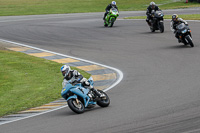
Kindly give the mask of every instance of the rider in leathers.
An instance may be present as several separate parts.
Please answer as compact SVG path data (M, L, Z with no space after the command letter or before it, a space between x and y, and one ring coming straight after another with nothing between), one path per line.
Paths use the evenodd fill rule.
M63 88L65 87L69 80L70 80L72 85L74 85L78 83L81 83L83 87L90 89L99 97L103 97L104 95L100 93L95 89L94 88L88 81L88 80L81 75L77 70L71 70L70 66L64 65L61 68L62 76L63 74L64 78L62 84Z
M160 10L158 6L153 2L151 2L147 9L146 13L147 17L146 21L149 26L151 26L150 20L154 19L153 18L151 12L152 14L152 10L156 11Z
M106 11L104 15L103 19L105 22L105 18L106 16L109 12L111 8L116 8L118 11L118 7L116 6L116 2L115 1L111 1L113 2L107 6L105 10Z
M181 18L179 18L177 14L173 14L172 16L171 25L171 29L174 33L176 38L177 38L179 43L181 42L178 35L177 28L176 30L177 25L181 24L182 23L183 23L188 26L188 23L184 20Z

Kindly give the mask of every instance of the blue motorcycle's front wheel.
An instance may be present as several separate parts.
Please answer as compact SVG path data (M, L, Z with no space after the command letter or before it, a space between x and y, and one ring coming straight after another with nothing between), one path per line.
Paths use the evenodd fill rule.
M80 114L84 112L85 108L82 102L78 99L69 99L68 101L68 105L71 110L78 114Z

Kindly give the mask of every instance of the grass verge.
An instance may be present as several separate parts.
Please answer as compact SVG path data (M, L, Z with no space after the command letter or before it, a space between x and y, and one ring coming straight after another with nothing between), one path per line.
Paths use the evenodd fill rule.
M48 60L43 59L17 52L4 50L0 50L0 87L0 116L9 115L7 114L15 113L19 111L29 109L27 108L36 107L48 103L57 99L61 97L60 93L62 88L61 84L63 78L60 72L60 68L63 64L58 63ZM81 74L88 78L91 75L81 70L79 70Z
M179 17L185 20L200 20L200 14L187 14L183 15L178 15ZM137 16L133 17L127 17L123 19L146 19L146 16ZM164 19L171 19L172 15L166 15L165 14Z
M104 12L107 5L111 3L111 1L105 0L0 0L0 16L19 15L26 15L47 14L57 14L70 13L91 12ZM116 0L117 4L118 7L120 11L131 11L142 10L146 10L147 7L152 0L131 0L133 1L127 0ZM185 3L185 0L182 0L178 2L172 2L175 0L154 0L155 3L162 9L174 9L181 8L196 7L200 7L200 4L195 2L189 3Z

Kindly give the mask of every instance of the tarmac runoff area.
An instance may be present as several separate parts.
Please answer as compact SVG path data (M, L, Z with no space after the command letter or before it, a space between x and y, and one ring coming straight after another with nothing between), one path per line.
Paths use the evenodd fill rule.
M119 70L118 69L107 66L93 62L82 59L77 58L61 54L34 47L29 46L27 45L0 39L0 50L10 50L18 52L20 52L33 56L37 57L42 58L71 66L73 66L83 70L91 74L94 80L94 87L101 90L106 91L112 88L116 85L121 81L123 77L123 73ZM0 118L0 125L32 117L46 113L57 110L62 108L67 107L67 101L62 98L60 98L60 99L44 105L19 112L15 114L4 116Z

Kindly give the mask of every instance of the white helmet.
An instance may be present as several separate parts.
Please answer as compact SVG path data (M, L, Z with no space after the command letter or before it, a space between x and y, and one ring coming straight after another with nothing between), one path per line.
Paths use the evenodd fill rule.
M64 64L61 68L62 75L65 77L68 75L71 69L70 70L70 66L65 65Z
M111 4L113 5L116 5L116 2L114 1L113 0Z
M151 1L153 2L150 2L151 7L153 4L155 7L155 2Z
M150 5L152 9L154 9L156 4L154 4L156 3L152 1L151 3L150 1Z

